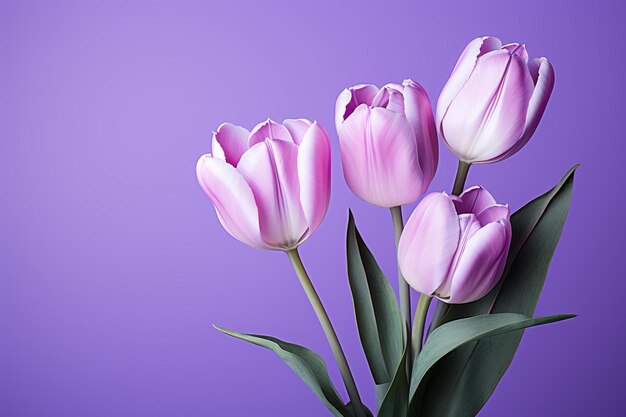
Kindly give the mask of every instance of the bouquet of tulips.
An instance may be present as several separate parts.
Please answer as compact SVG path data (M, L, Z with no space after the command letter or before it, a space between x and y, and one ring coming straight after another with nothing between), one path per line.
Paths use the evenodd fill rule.
M346 238L347 272L359 335L375 386L377 408L370 410L362 401L339 340L297 250L317 228L325 216L330 198L330 145L328 135L318 123L302 119L289 119L280 124L268 119L250 130L226 122L212 136L212 153L201 157L196 168L200 185L213 202L221 224L237 240L257 248L285 251L326 335L349 396L347 403L334 387L322 357L307 348L268 336L240 333L215 326L224 333L273 351L309 386L334 417L459 417L476 415L489 398L514 357L525 328L568 319L573 315L532 317L569 209L575 166L550 190L512 214L482 186L464 187L470 166L499 162L518 152L529 140L539 124L554 86L554 70L546 58L529 60L525 46L515 43L503 45L498 38L482 37L468 43L440 95L434 117L426 90L411 80L378 88L372 85L358 85L342 91L336 102L335 117L344 177L352 192L370 204L390 209L396 240L398 268L398 299L360 233L350 212ZM438 166L438 136L460 160L452 191L425 194L404 226L401 206L417 201L428 189ZM411 289L420 293L416 308L411 308ZM429 325L426 317L433 298L437 300Z

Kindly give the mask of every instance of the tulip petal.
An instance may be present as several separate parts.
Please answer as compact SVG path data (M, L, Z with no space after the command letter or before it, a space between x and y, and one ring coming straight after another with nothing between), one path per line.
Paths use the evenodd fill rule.
M270 119L265 120L267 121L257 124L251 131L248 144L248 147L251 148L258 143L265 141L266 139L281 140L292 143L294 142L288 129L284 126Z
M479 212L476 216L481 225L484 226L490 223L496 222L502 220L509 221L510 217L510 210L508 205L503 205L497 204L483 210Z
M464 213L472 213L477 214L489 207L498 204L492 196L486 189L480 186L474 186L467 189L456 199L454 201L456 207L457 213L461 214Z
M529 66L530 73L535 83L535 87L529 104L526 127L522 141L525 144L537 127L546 107L554 86L555 75L553 67L546 58L537 58L532 60Z
M220 159L226 161L226 155L224 150L221 146L217 140L216 136L216 132L214 131L212 135L211 146L211 156L214 158ZM247 143L247 138L246 141Z
M525 46L518 43L511 43L506 45L502 46L502 49L505 49L509 51L509 53L519 55L527 64L528 60L528 55L527 50Z
M283 125L287 128L294 142L299 145L302 141L305 134L308 130L311 125L310 121L306 119L301 118L299 119L287 119L283 121Z
M330 153L330 142L324 129L316 123L313 123L304 136L298 150L297 160L300 189L300 199L302 207L309 229L309 234L315 231L325 216L330 200L331 176Z
M373 99L370 107L379 107L386 108L393 111L404 114L404 98L402 93L403 87L396 84L389 84L381 88Z
M461 160L472 163L484 163L505 153L521 138L524 128L529 101L533 90L533 84L525 62L517 55L512 55L505 49L490 52L478 59L475 69L467 82L450 105L442 120L442 136L447 144Z
M528 65L531 76L535 84L534 90L528 108L524 133L520 141L504 155L496 160L500 161L507 158L518 152L522 147L526 145L534 133L543 115L552 92L554 86L555 76L554 70L552 66L546 58L535 58Z
M335 126L337 131L339 131L345 119L346 108L352 99L352 92L348 89L344 89L339 95L336 101L335 106Z
M383 86L383 88L390 90L394 90L398 92L403 93L404 91L404 87L402 84L394 83L389 83Z
M408 79L403 82L404 107L407 119L413 128L416 138L418 150L418 156L424 179L424 192L430 183L435 174L438 163L438 139L430 100L424 88L418 83Z
M389 91L388 89L384 87L380 89L376 95L372 100L370 107L381 107L386 108L386 107L389 102Z
M241 156L248 148L247 144L250 133L247 129L230 123L223 123L218 127L217 131L213 133L212 142L212 154L214 158L219 158L225 160L231 165L236 166Z
M398 249L398 262L403 275L411 287L424 294L431 295L440 287L448 275L453 258L459 244L460 228L457 215L450 197L444 193L430 193L422 200L411 215L400 238Z
M417 148L414 133L405 116L383 108L371 108L361 104L350 117L344 122L339 131L340 146L344 176L349 187L358 196L368 202L383 207L391 207L414 202L421 194L424 188L421 182L422 174L417 155Z
M491 51L499 49L502 44L498 38L485 36L477 38L470 42L466 47L460 56L456 64L448 81L442 90L437 103L436 116L436 126L440 131L443 117L451 103L470 77L474 69L477 59L481 56Z
M460 229L459 236L459 242L446 278L442 283L435 291L434 295L438 298L446 301L450 300L453 275L464 253L465 248L471 238L480 230L481 226L475 215L471 213L459 214L458 219Z
M373 101L379 90L375 85L361 84L345 90L340 94L336 102L335 113L335 120L337 132L340 129L342 122L348 118L356 109L359 105L364 104L371 106Z
M404 97L402 93L394 89L389 89L389 98L388 102L386 106L387 109L398 113L404 114L405 112Z
M300 189L298 180L297 169L298 146L288 141L268 139L251 147L242 157L237 168L251 188L258 208L260 232L265 242L272 247L282 249L289 249L298 245L307 232L308 226L300 202Z
M476 232L467 244L452 277L451 296L448 302L454 304L471 302L480 299L485 295L496 285L503 271L511 239L511 228L507 220L494 223L490 223Z
M267 248L262 239L260 232L257 206L251 189L239 172L225 161L207 154L200 157L196 169L198 180L202 188L212 201L214 205L220 221L224 228L235 238L244 243L257 248Z

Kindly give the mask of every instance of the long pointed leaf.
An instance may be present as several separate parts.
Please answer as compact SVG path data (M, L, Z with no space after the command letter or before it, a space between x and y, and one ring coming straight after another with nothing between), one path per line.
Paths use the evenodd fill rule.
M385 393L376 417L406 417L408 410L408 390L409 388L406 375L406 369L407 352L406 347L389 386Z
M276 338L268 336L241 333L227 329L214 325L216 329L230 336L262 347L270 350L277 354L310 388L317 396L330 412L336 417L352 417L353 414L350 407L345 405L335 389L329 376L327 370L324 360L316 353L304 347L282 341Z
M425 344L421 352L415 359L410 384L409 398L413 398L424 377L434 364L455 349L474 341L504 334L530 327L568 319L575 315L558 315L536 318L530 318L520 314L502 313L500 314L487 314L459 320L447 323L435 329Z
M376 384L385 384L390 382L402 357L404 348L403 326L398 305L392 288L357 230L352 213L350 211L346 240L348 277L354 304L355 315L360 338L369 366Z

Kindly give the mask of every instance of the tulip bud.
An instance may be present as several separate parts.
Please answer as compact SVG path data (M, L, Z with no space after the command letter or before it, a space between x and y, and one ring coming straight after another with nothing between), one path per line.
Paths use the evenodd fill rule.
M431 193L422 200L410 217L399 242L398 253L399 265L403 275L411 287L425 295L434 296L447 303L456 304L466 303L480 299L494 287L502 275L511 239L511 229L508 206L497 204L491 195L482 187L473 187L468 189L458 197L440 193Z
M317 228L325 216L330 198L330 144L327 134L321 126L304 119L289 119L280 124L269 119L259 124L250 133L247 129L228 123L221 124L213 135L212 153L201 156L197 164L197 178L202 188L212 200L221 224L232 236L244 243L257 248L287 250L295 248L307 239Z
M461 161L472 163L490 163L504 160L517 152L527 143L537 127L546 107L554 85L554 70L546 58L536 58L529 62L525 45L514 43L502 46L500 39L489 37L474 39L463 51L448 81L441 92L437 106L437 128L443 140Z
M389 84L380 89L372 85L359 85L343 91L339 96L336 103L336 127L338 132L344 176L349 187L358 197L372 204L383 207L392 207L414 202L426 191L435 173L438 162L438 147L436 130L430 101L426 92L419 84L411 80L406 80L402 85Z

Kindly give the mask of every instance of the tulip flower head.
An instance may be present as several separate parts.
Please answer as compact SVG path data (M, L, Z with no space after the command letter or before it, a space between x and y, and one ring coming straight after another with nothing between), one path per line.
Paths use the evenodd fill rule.
M481 37L470 42L461 55L448 81L441 92L437 106L436 122L439 133L446 144L460 160L470 163L490 163L504 160L519 151L529 140L535 131L545 110L554 85L554 70L546 58L536 58L530 61L525 45L514 43L503 45L499 39L491 37Z
M414 202L424 193L432 180L438 164L438 150L437 135L430 101L426 92L419 84L411 80L405 80L402 85L388 84L380 89L372 85L358 85L345 90L339 96L336 102L335 118L340 147L343 172L349 188L360 198L372 204L383 207L392 207Z
M221 124L212 137L212 153L201 156L197 164L197 178L202 188L212 200L219 219L224 228L235 238L253 247L280 250L293 249L306 240L317 228L325 216L330 198L330 144L326 132L319 124L303 119L289 119L280 124L269 119L250 130L228 123Z
M425 295L434 296L447 303L456 304L466 303L480 299L494 287L502 275L511 239L511 229L508 206L497 204L491 195L482 187L473 187L468 189L458 197L442 193L431 193L422 200L410 217L399 242L398 253L399 266L406 280L411 287Z

